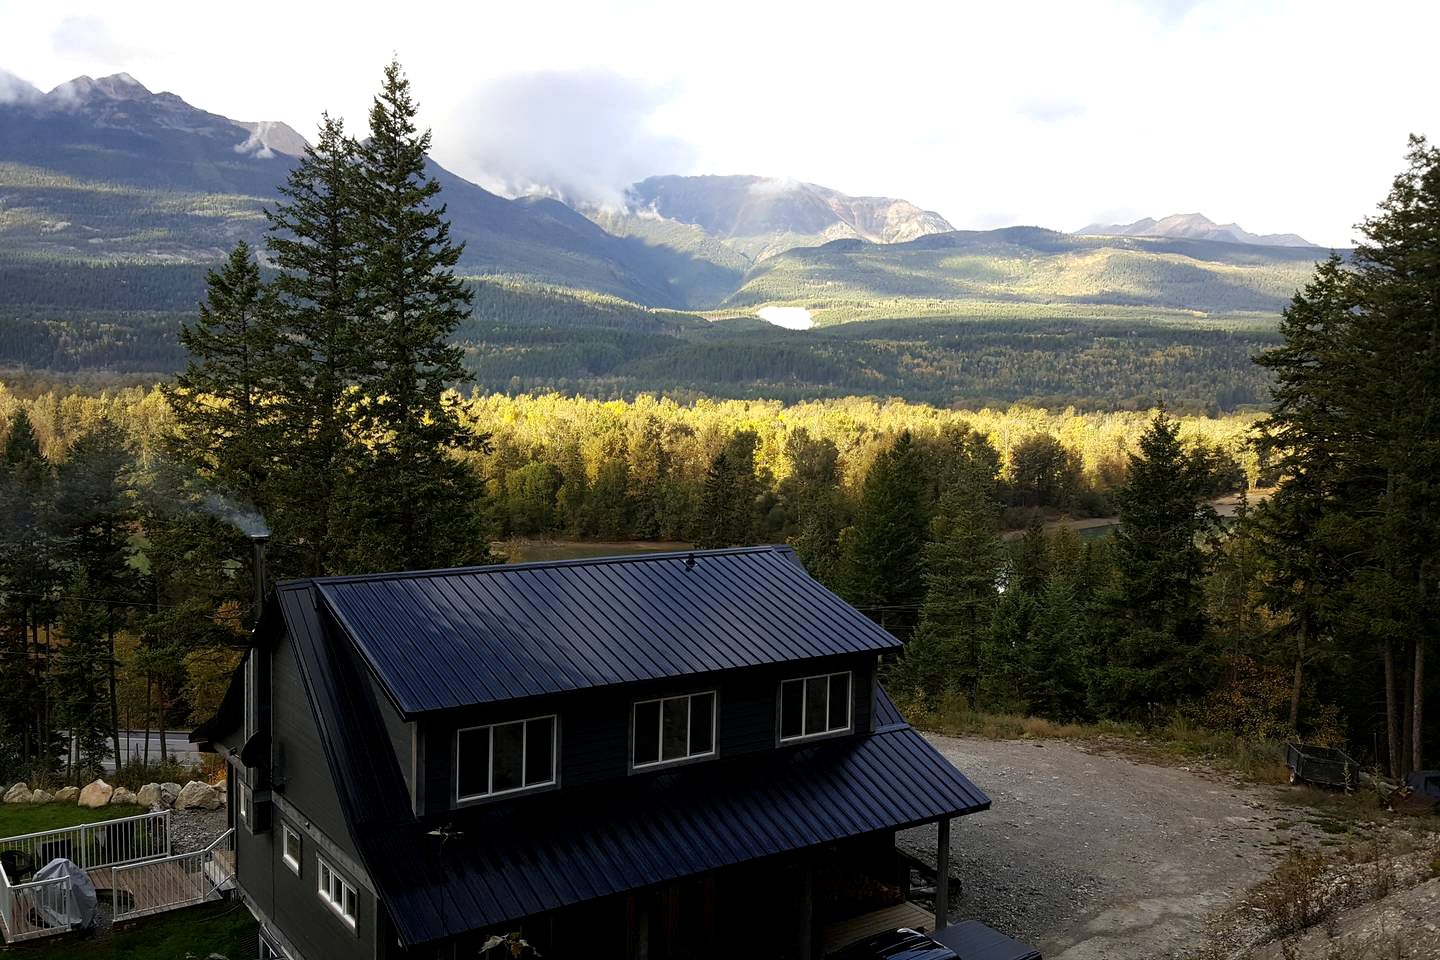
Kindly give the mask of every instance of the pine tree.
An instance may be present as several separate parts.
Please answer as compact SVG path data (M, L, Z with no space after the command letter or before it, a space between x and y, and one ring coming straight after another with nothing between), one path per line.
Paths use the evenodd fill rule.
M1203 585L1207 562L1200 538L1215 526L1214 511L1202 500L1207 478L1180 444L1178 424L1161 412L1139 439L1139 452L1130 456L1128 483L1117 493L1121 519L1114 535L1115 578L1110 588L1110 633L1104 659L1092 672L1091 698L1096 713L1113 716L1140 716L1149 708L1174 706L1204 688L1207 664Z
M110 721L115 757L120 757L114 635L130 619L138 592L138 575L130 561L135 551L131 540L136 520L129 478L134 464L122 431L112 422L106 419L76 442L58 472L57 523L60 556L71 573L73 597L76 583L82 587L85 600L71 606L65 640L87 650L104 649L99 661L108 679ZM60 692L60 699L72 700L88 697L88 688Z
M957 482L941 497L929 542L925 547L923 581L926 588L915 635L907 644L901 663L908 683L919 688L932 703L948 694L963 694L977 707L985 654L998 595L997 589L1004 553L998 534L999 506L985 488Z
M485 445L461 423L446 387L468 381L461 349L450 342L453 332L468 315L472 296L454 270L464 247L452 242L444 205L437 202L440 185L426 170L431 135L414 124L418 108L398 63L392 62L370 112L369 138L358 147L355 183L356 301L368 342L364 375L363 456L344 505L346 566L351 569L403 569L464 564L490 558L482 515L477 508L482 492L478 477L455 453Z
M842 570L839 583L846 599L862 608L872 608L877 616L883 613L887 624L906 631L916 620L912 611L923 597L922 554L927 538L928 519L925 508L925 480L923 457L908 430L900 434L890 448L878 454L864 482L854 524L844 530L841 539Z
M248 245L242 241L236 245L222 267L207 274L207 293L196 322L183 325L178 337L188 353L185 370L163 388L179 427L173 450L204 473L211 486L263 507L274 452L275 429L276 361L280 343L259 267Z
M358 389L371 368L366 356L369 332L361 320L357 300L358 274L355 143L344 134L343 123L326 115L316 144L308 149L279 190L281 200L267 215L270 224L265 246L279 272L272 284L277 324L285 344L276 364L277 415L286 426L274 439L279 471L265 499L275 534L269 562L278 571L312 575L337 572L340 535L335 530L338 492L355 466Z
M62 576L52 536L55 506L54 471L41 453L31 422L23 409L12 418L0 461L0 768L23 762L48 766L52 756L49 718L42 683L46 653L40 631L55 619L55 594Z
M759 487L755 472L755 454L758 438L754 431L736 432L712 460L705 478L697 521L697 547L710 548L751 544L756 528L756 509Z

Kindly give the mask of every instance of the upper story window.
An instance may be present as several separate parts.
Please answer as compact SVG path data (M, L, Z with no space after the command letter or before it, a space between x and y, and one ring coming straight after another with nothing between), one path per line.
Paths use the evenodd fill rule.
M456 736L456 799L460 802L556 784L556 756L557 718L551 715L519 721L460 729Z
M300 834L287 824L282 824L282 860L288 868L298 876L301 872L301 858L302 852Z
M317 856L318 893L322 900L343 920L351 927L355 927L358 917L357 890L342 878L329 863Z
M715 755L716 731L716 692L708 692L635 702L633 711L632 767L637 768Z
M783 681L780 690L780 738L781 742L843 732L851 729L852 677L850 670Z

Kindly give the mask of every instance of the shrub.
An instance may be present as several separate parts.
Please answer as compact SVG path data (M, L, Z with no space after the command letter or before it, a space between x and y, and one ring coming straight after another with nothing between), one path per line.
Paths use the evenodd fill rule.
M1327 863L1322 855L1312 852L1296 852L1284 860L1271 876L1256 886L1249 896L1248 905L1260 913L1274 932L1283 936L1305 930L1322 920L1331 909L1333 897L1325 876Z

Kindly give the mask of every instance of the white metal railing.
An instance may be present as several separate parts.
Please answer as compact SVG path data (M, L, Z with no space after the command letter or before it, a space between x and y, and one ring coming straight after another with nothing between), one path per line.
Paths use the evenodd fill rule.
M87 870L152 861L171 855L171 812L164 811L0 839L0 930L8 944L66 932L69 928L71 888L68 876L42 881L20 882L20 870L34 872L57 858L68 860ZM7 871L6 862L18 872L14 877Z
M0 840L0 851L11 850L27 856L37 870L56 858L67 859L86 870L168 856L171 852L171 814L169 810L135 816L18 836Z
M71 886L69 876L63 876L48 880L11 885L0 865L0 923L6 943L16 943L69 931Z
M113 866L111 873L113 920L120 922L218 899L222 891L232 885L234 877L234 830L229 829L204 850L142 862Z

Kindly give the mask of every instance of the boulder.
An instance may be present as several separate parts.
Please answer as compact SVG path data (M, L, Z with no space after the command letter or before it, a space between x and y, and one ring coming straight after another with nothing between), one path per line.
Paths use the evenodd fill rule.
M137 803L137 797L135 793L123 787L116 787L110 799L110 805L133 805Z
M181 791L175 802L176 811L195 810L217 810L221 805L221 800L218 791L208 784L198 781L189 781Z
M29 788L27 783L21 782L10 787L5 793L2 801L7 804L18 803L28 803L32 792Z
M136 803L150 810L161 809L165 806L162 796L160 783L151 783L142 786L136 794Z
M160 784L161 800L162 806L167 808L173 807L183 789L179 783L168 782Z
M102 779L97 779L84 787L80 792L78 799L78 806L93 809L102 808L108 804L114 791L112 787Z
M75 804L79 796L80 792L79 788L74 786L65 786L56 791L55 796L55 800L60 803Z
M29 802L33 804L45 804L53 802L55 798L53 794L43 789L37 789L32 792Z

